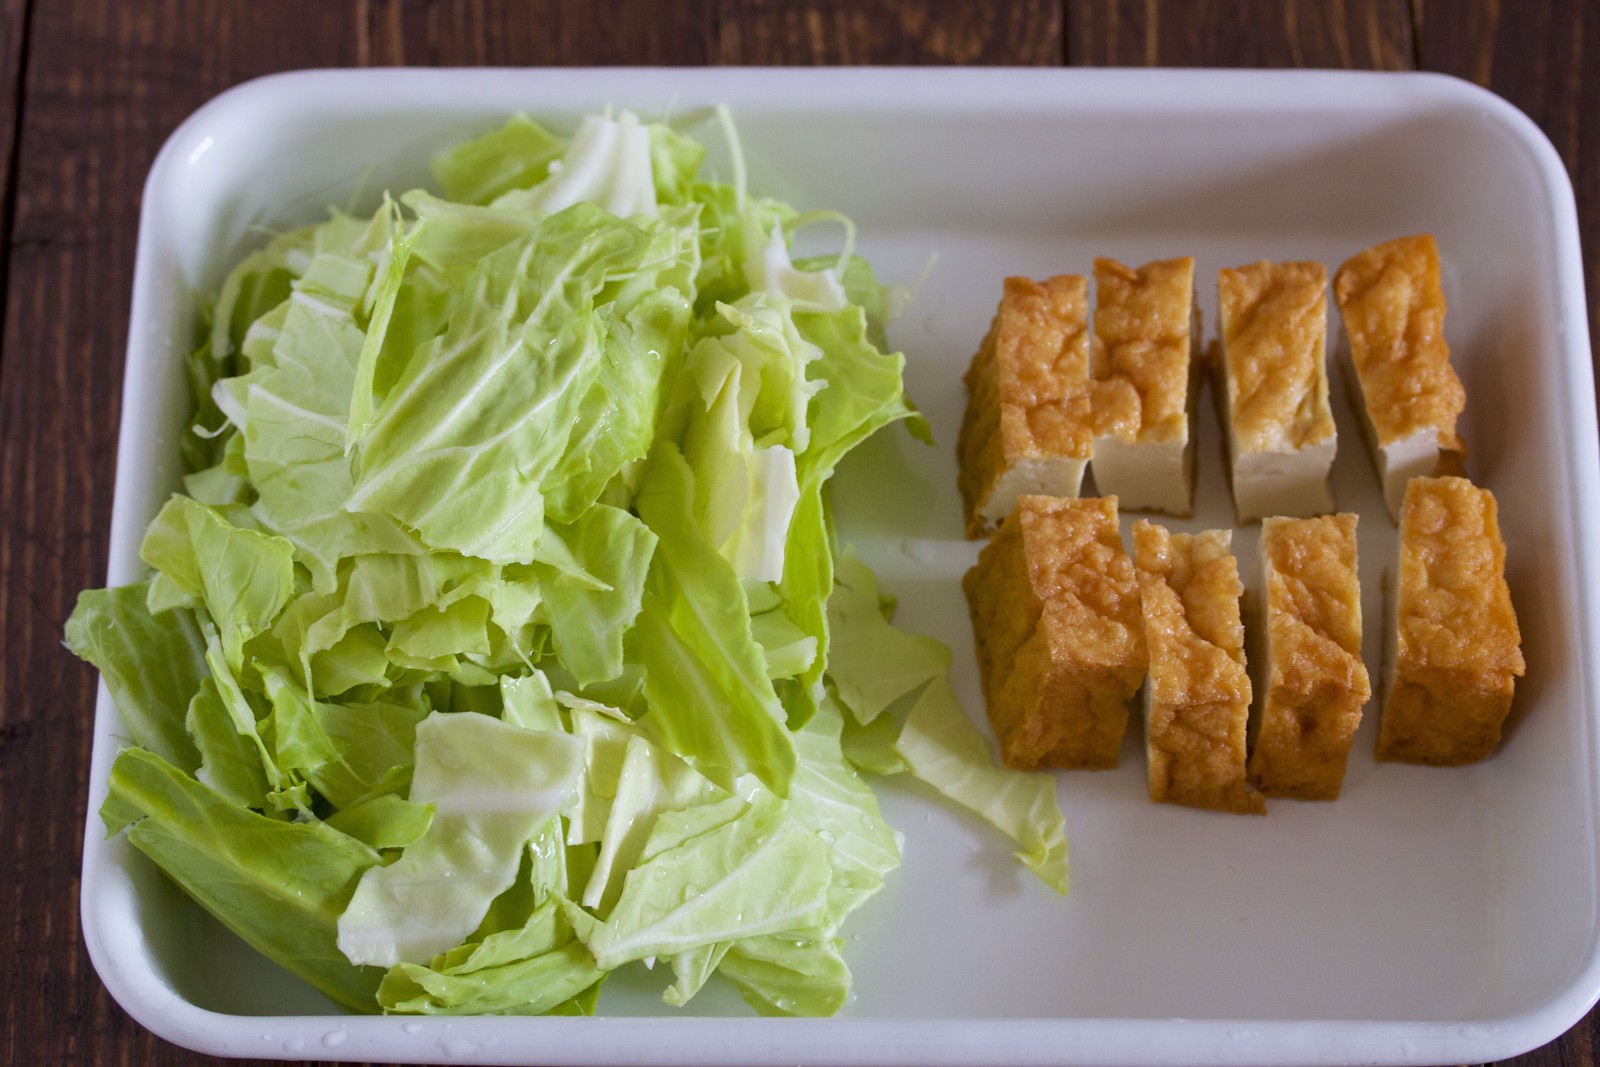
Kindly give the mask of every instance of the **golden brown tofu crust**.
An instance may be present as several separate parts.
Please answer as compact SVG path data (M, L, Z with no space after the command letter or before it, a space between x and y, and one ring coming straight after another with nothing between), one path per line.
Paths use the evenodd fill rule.
M1118 532L1116 498L1064 499L1024 495L964 578L987 709L1007 767L1107 768L1116 766L1127 719L1127 703L1144 677L1146 659L1137 580Z
M1442 470L1459 469L1466 450L1455 426L1465 404L1465 389L1451 365L1443 328L1446 306L1442 290L1437 247L1433 236L1425 234L1393 240L1361 252L1344 263L1336 274L1334 288L1362 397L1380 448L1430 428L1437 428Z
M1219 272L1218 288L1223 359L1226 369L1227 411L1240 452L1288 452L1330 440L1335 436L1326 368L1326 271L1319 262L1260 262Z
M1090 372L1094 382L1092 405L1096 436L1115 436L1127 442L1170 443L1186 440L1189 422L1194 276L1192 256L1152 262L1135 270L1107 257L1095 259L1096 298Z
M1002 475L1016 460L1060 456L1087 460L1093 447L1087 387L1089 360L1087 279L1077 275L1060 275L1038 282L1017 276L1005 279L1003 294L989 330L964 377L969 399L957 442L958 485L963 497L968 537L980 536L986 525L981 512Z
M1369 676L1361 659L1362 619L1357 561L1357 515L1347 513L1307 519L1265 519L1261 544L1265 574L1265 623L1270 633L1270 656L1263 675L1266 686L1259 726L1249 764L1251 777L1264 794L1310 800L1336 800L1340 791L1352 740L1371 692Z
M1146 735L1151 800L1231 812L1263 814L1265 801L1246 778L1247 724L1252 689L1246 669L1240 603L1242 589L1236 560L1230 550L1231 531L1207 531L1198 535L1176 534L1142 519L1133 525L1134 561L1138 572L1149 662Z
M1486 757L1497 747L1514 692L1514 679L1525 673L1519 628L1505 577L1505 547L1499 528L1494 494L1458 477L1418 478L1409 481L1402 513L1393 681L1385 702L1377 749L1378 759L1444 765L1470 763Z

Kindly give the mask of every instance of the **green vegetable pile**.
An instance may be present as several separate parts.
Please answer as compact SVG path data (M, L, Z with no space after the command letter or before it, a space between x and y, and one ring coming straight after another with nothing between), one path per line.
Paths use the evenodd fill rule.
M413 190L364 218L344 214L272 239L228 275L188 364L197 410L182 447L190 473L150 526L140 552L152 575L137 585L84 592L66 629L69 647L102 671L129 743L112 768L103 819L248 943L350 1010L414 1013L593 1013L607 973L636 961L666 963L666 1003L682 1005L716 972L763 1014L832 1014L850 991L839 928L899 863L901 842L858 772L909 773L997 825L1047 884L1066 892L1066 848L1052 778L1003 772L951 693L942 645L893 629L870 570L836 544L826 489L840 457L892 421L927 432L902 390L903 357L884 351L885 294L862 259L791 263L788 241L812 216L698 176L704 148L670 128L622 117L590 116L568 142L523 117L445 154L435 164L440 195Z

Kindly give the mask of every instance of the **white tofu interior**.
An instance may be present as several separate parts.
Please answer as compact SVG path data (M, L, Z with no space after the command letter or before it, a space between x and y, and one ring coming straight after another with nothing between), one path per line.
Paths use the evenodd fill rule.
M1429 428L1380 448L1378 463L1387 507L1393 519L1398 523L1408 480L1414 476L1432 476L1438 469L1440 453L1437 428Z
M1329 481L1337 447L1337 433L1322 442L1292 450L1241 452L1227 398L1231 392L1225 359L1219 389L1218 407L1226 432L1231 463L1231 481L1238 520L1243 523L1271 516L1306 518L1333 512L1335 506Z
M980 511L987 524L996 524L1010 514L1021 496L1030 495L1076 498L1080 495L1082 479L1088 460L1063 456L1053 456L1018 460L1002 473Z
M1186 433L1185 440L1168 443L1127 442L1115 436L1100 437L1095 440L1093 467L1098 492L1103 495L1117 495L1120 509L1155 511L1186 517L1192 510L1192 435Z
M1092 466L1099 495L1117 495L1119 509L1160 512L1178 517L1190 517L1193 513L1194 457L1193 445L1197 435L1197 413L1203 364L1192 356L1194 344L1201 334L1200 311L1190 295L1190 331L1186 346L1189 352L1185 402L1186 416L1183 435L1179 440L1161 443L1129 442L1112 435L1096 437L1092 452Z
M1359 415L1363 438L1382 485L1386 504L1392 520L1398 523L1407 483L1412 476L1432 476L1439 467L1438 428L1427 428L1407 437L1380 447L1353 362L1346 335L1341 328L1339 332L1339 361L1350 405Z
M1233 452L1233 490L1239 521L1244 522L1271 516L1303 518L1333 512L1334 503L1329 484L1329 478L1336 451L1336 439L1330 437L1326 442L1286 452Z

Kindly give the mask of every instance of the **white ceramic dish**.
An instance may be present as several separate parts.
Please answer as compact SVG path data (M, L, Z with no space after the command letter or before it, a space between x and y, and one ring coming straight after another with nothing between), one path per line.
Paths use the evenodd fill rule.
M1088 270L1092 256L1197 255L1208 312L1217 268L1265 257L1339 260L1367 245L1408 232L1434 231L1445 254L1450 338L1470 399L1463 425L1477 479L1497 491L1530 667L1503 751L1479 766L1443 771L1374 763L1375 705L1357 739L1343 799L1331 805L1277 801L1263 820L1150 805L1136 732L1118 771L1060 776L1074 866L1072 896L1061 901L1019 870L992 836L920 793L884 787L886 813L906 833L905 866L855 921L848 949L858 993L837 1020L762 1020L709 991L688 1016L661 1007L650 979L608 986L601 1019L415 1019L347 1017L221 930L120 840L105 843L96 817L119 726L103 689L97 716L81 907L90 954L111 993L142 1024L180 1044L224 1055L495 1063L1287 1063L1480 1061L1515 1054L1563 1033L1600 995L1595 699L1600 579L1592 530L1600 500L1593 387L1572 190L1556 154L1528 120L1498 98L1441 76L1298 72L964 71L395 71L297 73L243 85L203 107L170 138L146 186L128 355L109 582L135 580L140 532L178 476L177 443L187 406L178 354L189 339L195 300L254 239L250 226L301 224L354 194L423 183L434 150L523 109L560 127L607 103L690 120L719 101L735 110L755 187L806 207L838 207L859 223L862 249L888 280L911 281L939 257L892 340L910 354L909 385L942 441L926 450L898 431L875 440L839 474L840 526L901 600L902 622L950 642L967 707L980 709L958 576L974 553L961 539L952 447L963 399L959 375L988 322L1003 274ZM1366 617L1376 623L1393 534L1347 411L1341 407L1340 506L1360 511ZM1214 422L1206 413L1198 526L1232 524ZM1376 674L1379 627L1370 623L1366 658ZM1254 528L1237 538L1253 576Z

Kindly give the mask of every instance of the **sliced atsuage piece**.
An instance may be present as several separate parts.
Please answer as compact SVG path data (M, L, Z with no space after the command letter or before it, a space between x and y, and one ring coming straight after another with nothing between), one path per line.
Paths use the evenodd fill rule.
M1135 270L1105 257L1095 260L1096 291L1090 373L1093 380L1091 404L1095 425L1092 467L1098 492L1118 495L1125 510L1150 510L1186 517L1193 511L1195 391L1199 381L1192 349L1198 332L1194 300L1194 263L1191 256L1149 263Z
M1380 244L1347 260L1335 275L1334 290L1343 323L1344 344L1340 346L1355 409L1361 414L1364 436L1381 481L1390 515L1397 521L1408 481L1411 477L1463 473L1467 448L1457 432L1457 421L1465 406L1464 387L1451 365L1443 328L1446 306L1442 288L1437 247L1432 235L1417 235Z
M1257 718L1252 721L1253 743L1249 766L1251 778L1265 795L1311 800L1335 800L1340 792L1352 739L1371 693L1369 677L1361 658L1362 618L1357 562L1357 515L1340 514L1306 519L1270 517L1264 521L1261 541L1264 665L1260 676L1264 690Z
M1377 747L1379 760L1455 766L1483 759L1495 749L1512 702L1515 680L1525 673L1519 628L1504 575L1506 551L1499 529L1495 496L1462 477L1414 477L1407 487L1402 511L1397 565L1390 579L1390 613L1386 660L1386 694Z
M1149 794L1154 801L1239 813L1264 813L1264 797L1249 784L1246 774L1247 732L1252 689L1246 666L1240 606L1242 590L1236 559L1230 551L1231 530L1207 531L1196 535L1173 534L1161 526L1141 520L1133 525L1134 562L1138 572L1149 666L1144 692Z
M964 501L967 536L976 538L991 529L1013 510L1020 495L1035 494L1070 498L1078 495L1092 444L1086 388L1089 364L1087 280L1082 276L1061 275L1038 282L1018 277L1007 278L993 322L965 377L968 402L958 441L959 487Z
M1232 487L1238 519L1241 523L1269 516L1304 517L1332 512L1334 504L1328 482L1336 450L1336 431L1330 405L1326 365L1327 285L1325 268L1317 262L1258 263L1220 271L1218 285L1222 358L1218 363L1219 408L1228 444Z
M1145 675L1146 663L1138 584L1118 531L1116 498L1067 499L1024 495L962 581L971 616L988 714L998 739L1003 762L1010 767L1110 768L1116 766L1128 715L1128 703Z

